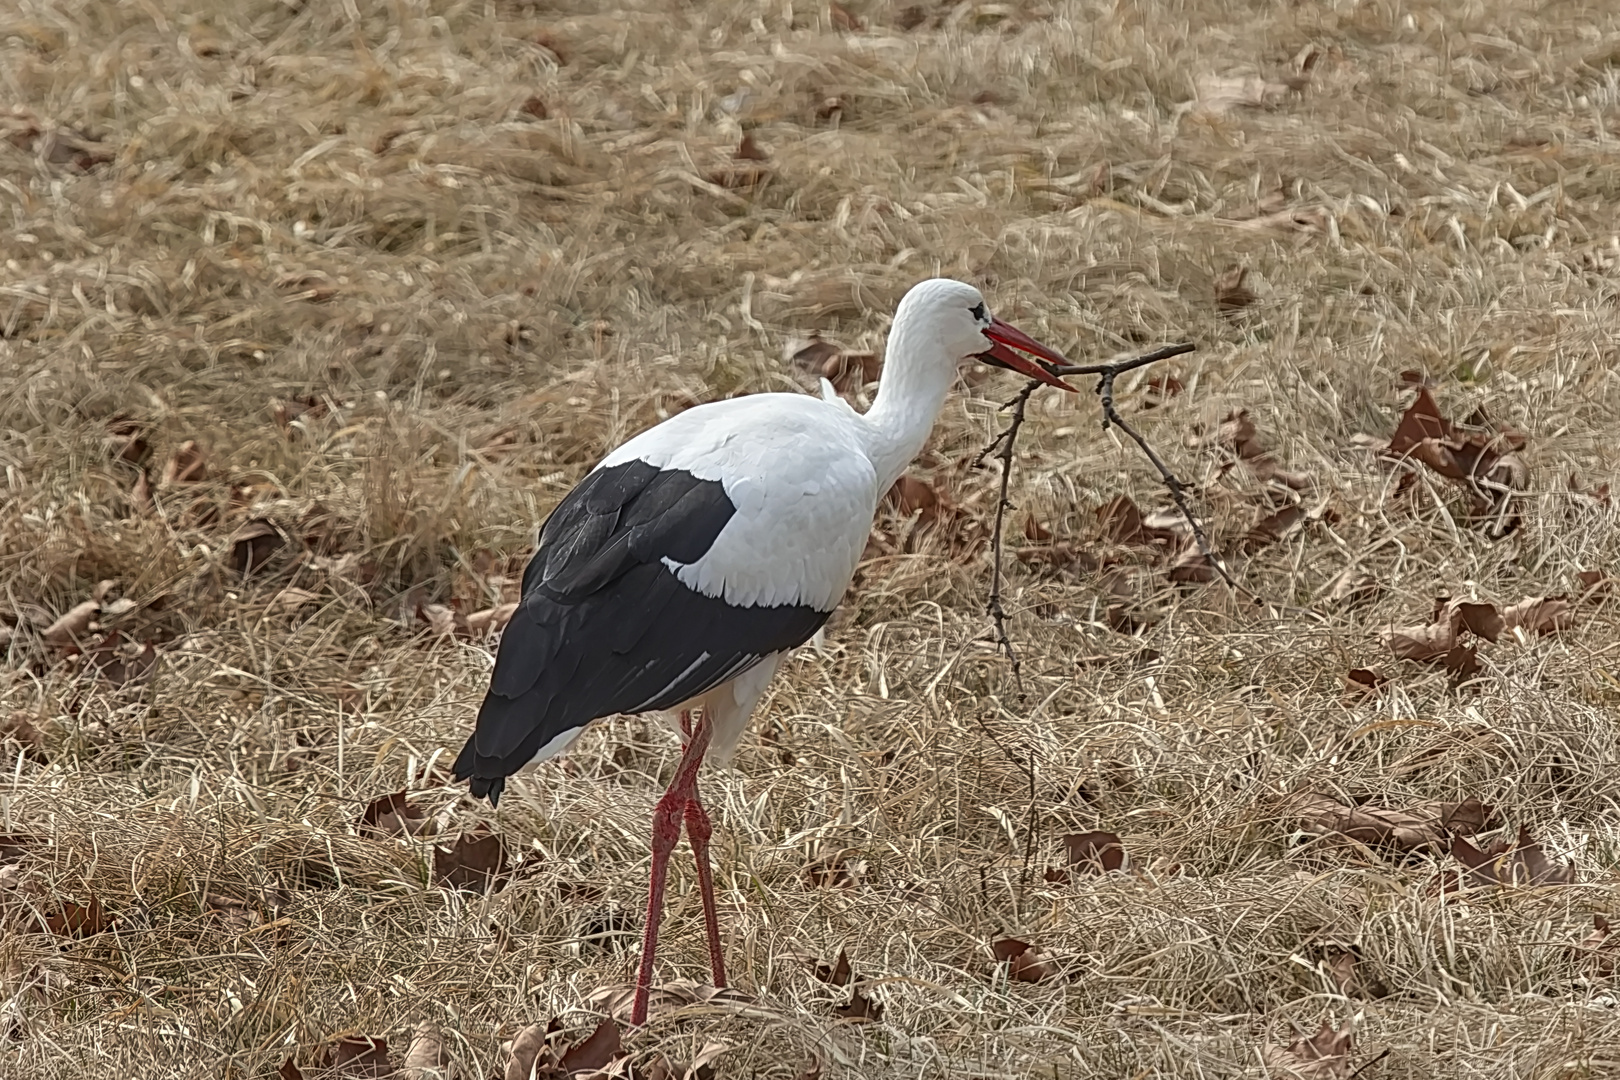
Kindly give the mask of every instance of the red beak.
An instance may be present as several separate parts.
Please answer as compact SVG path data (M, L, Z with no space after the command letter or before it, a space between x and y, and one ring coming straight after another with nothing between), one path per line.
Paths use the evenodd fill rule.
M1004 367L1047 384L1071 391L1077 390L1055 376L1044 366L1012 350L1018 349L1056 365L1066 365L1070 363L1063 355L1036 341L1021 331L997 318L992 317L990 326L982 332L994 343L986 352L979 354L979 359L991 365Z

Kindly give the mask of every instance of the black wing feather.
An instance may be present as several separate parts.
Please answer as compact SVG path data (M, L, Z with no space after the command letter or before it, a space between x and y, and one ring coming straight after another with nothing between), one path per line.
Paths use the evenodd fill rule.
M473 794L497 800L506 777L528 762L552 739L610 714L671 708L750 668L766 655L802 644L824 623L829 614L809 606L735 607L686 587L662 562L690 563L702 557L735 512L720 483L634 461L593 472L560 503L542 527L538 549L525 570L521 605L504 631L490 685L472 735L455 764L456 778L471 778Z

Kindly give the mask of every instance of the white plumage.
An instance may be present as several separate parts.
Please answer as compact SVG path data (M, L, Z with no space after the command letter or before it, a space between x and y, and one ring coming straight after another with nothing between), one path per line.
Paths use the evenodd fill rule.
M922 447L964 359L975 358L1063 387L1048 371L1013 348L1062 364L1062 357L990 315L978 290L956 281L935 278L912 287L897 309L878 395L868 413L859 414L823 384L821 396L761 394L698 406L636 436L609 454L551 513L524 578L521 605L506 629L477 726L454 766L457 778L471 779L471 792L497 802L509 774L563 751L596 719L627 712L666 711L687 742L677 772L655 815L649 913L633 1021L644 1022L667 859L684 821L698 862L715 983L725 982L707 855L710 824L696 793L697 771L707 751L722 762L729 759L785 653L814 635L844 595L860 559L879 500Z

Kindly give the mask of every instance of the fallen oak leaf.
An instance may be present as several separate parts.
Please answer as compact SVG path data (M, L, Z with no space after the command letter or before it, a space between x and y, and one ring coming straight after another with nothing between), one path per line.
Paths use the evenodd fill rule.
M372 800L364 809L357 826L361 835L379 838L431 834L431 822L421 807L410 802L406 791L402 790Z
M187 440L175 449L165 464L161 476L161 483L165 486L181 483L198 483L207 479L206 453L195 440Z
M997 965L1005 966L1011 979L1017 981L1037 983L1056 975L1056 968L1044 954L1029 943L1010 938L1003 938L994 942L990 949Z
M576 1075L582 1073L595 1073L607 1068L612 1062L624 1055L619 1026L611 1018L602 1021L587 1038L569 1048L561 1057L560 1066L565 1075Z
M849 984L852 976L852 968L846 950L841 948L834 965L829 966L824 963L816 964L815 977L819 980L836 987L841 987Z
M390 1059L386 1039L379 1037L364 1035L342 1035L328 1046L322 1059L329 1075L340 1080L385 1080L396 1073Z
M1452 838L1451 854L1465 866L1460 883L1466 887L1483 887L1517 885L1529 886L1576 883L1577 873L1574 864L1555 863L1548 859L1542 847L1532 840L1528 827L1521 825L1515 842L1497 841L1482 851L1459 837Z
M1611 940L1612 925L1604 915L1593 913L1593 930L1578 944L1571 947L1571 955L1585 963L1597 976L1605 978L1612 977L1620 966L1620 935Z
M1529 597L1501 611L1503 627L1509 630L1517 629L1543 636L1557 633L1569 627L1573 613L1567 598L1563 596L1548 597Z
M1443 849L1454 837L1476 835L1494 821L1495 808L1471 797L1460 802L1431 802L1404 810L1368 805L1351 807L1324 793L1308 791L1290 797L1286 804L1288 812L1299 821L1302 830L1320 836L1340 836L1371 847L1384 847L1407 853L1428 849Z
M1297 1038L1286 1049L1269 1044L1262 1048L1261 1056L1266 1065L1283 1070L1288 1075L1308 1080L1346 1080L1350 1075L1350 1053L1354 1042L1351 1030L1336 1031L1324 1020L1317 1032L1310 1036Z
M1099 874L1122 871L1126 867L1127 859L1120 836L1116 833L1098 830L1089 832L1065 835L1062 839L1066 855L1066 864L1068 869L1084 874Z
M473 830L463 834L448 848L438 847L434 849L433 876L435 883L465 891L484 892L496 886L505 875L506 854L501 836L493 833L486 823L481 823Z
M1247 267L1235 264L1226 269L1213 280L1213 287L1215 306L1221 314L1230 317L1255 303L1260 297L1245 285L1249 272Z
M98 897L92 894L88 903L82 905L71 901L65 902L58 913L46 916L44 921L47 931L62 937L84 938L100 934L111 928L115 921L107 915Z
M530 1080L534 1077L547 1077L553 1075L559 1063L553 1051L547 1044L549 1036L561 1027L559 1022L554 1020L549 1024L534 1023L523 1028L511 1042L508 1059L502 1080Z
M924 523L936 521L947 505L931 484L910 475L902 475L891 488L886 497L897 509L901 516L909 518L917 514Z
M452 1075L448 1056L444 1049L439 1024L431 1017L423 1017L415 1027L400 1071L404 1080L451 1080Z
M1344 678L1346 689L1356 696L1365 696L1377 693L1388 681L1373 669L1367 668L1355 668L1348 671Z
M1279 542L1307 517L1305 507L1299 504L1293 504L1258 519L1250 528L1241 541L1243 549L1251 552Z
M1601 571L1591 570L1576 571L1576 578L1583 587L1582 600L1593 598L1606 595L1609 591L1613 578Z
M1421 661L1443 660L1457 647L1457 637L1462 625L1461 614L1453 608L1442 618L1424 626L1388 627L1384 633L1385 643L1397 658Z
M30 714L22 711L13 711L0 725L0 746L14 744L21 749L24 756L36 762L45 762L49 760L45 752L45 737Z
M880 1022L885 1008L882 1003L865 995L857 984L852 989L850 1002L845 1005L836 1006L834 1010L843 1019Z
M1205 554L1194 539L1184 546L1172 564L1168 572L1168 580L1177 584L1197 584L1213 582L1216 578L1217 571L1209 556Z
M133 650L133 643L122 642L120 631L115 630L105 639L84 654L86 666L101 679L115 687L119 687L148 678L155 670L157 659L156 647L149 641Z
M233 533L230 539L231 546L228 562L229 567L240 576L245 578L263 567L278 550L286 544L286 537L275 524L264 518L255 518L246 522Z

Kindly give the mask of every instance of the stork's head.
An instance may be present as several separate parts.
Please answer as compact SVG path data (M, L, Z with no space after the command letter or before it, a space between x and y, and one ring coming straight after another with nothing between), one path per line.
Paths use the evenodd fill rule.
M1068 364L1067 358L992 315L980 291L968 284L945 277L920 282L907 292L896 311L895 325L926 332L953 364L970 358L1010 370L1064 389L1075 389L1054 376L1044 365L1021 354L1027 353L1056 365Z

